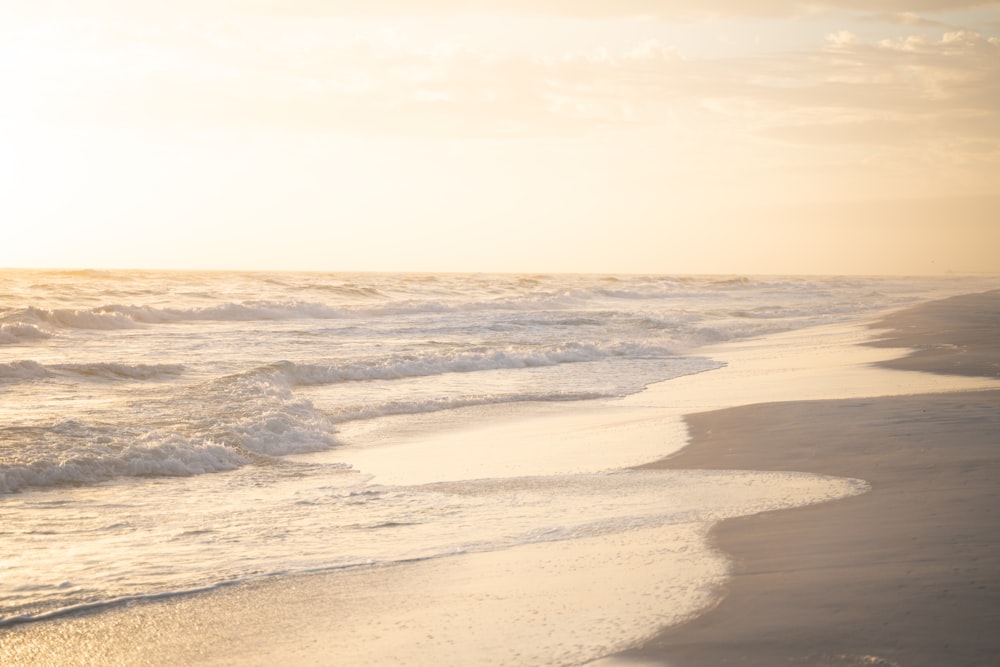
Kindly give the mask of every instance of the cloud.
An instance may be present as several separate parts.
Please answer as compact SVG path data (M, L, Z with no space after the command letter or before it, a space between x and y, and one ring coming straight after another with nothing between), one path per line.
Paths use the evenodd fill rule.
M845 48L854 46L861 43L859 37L853 33L847 30L840 30L827 36L826 40L828 44L836 48Z
M860 19L864 22L889 24L910 27L935 28L949 30L961 29L953 24L927 18L911 11L904 11L902 12L882 13L865 16Z

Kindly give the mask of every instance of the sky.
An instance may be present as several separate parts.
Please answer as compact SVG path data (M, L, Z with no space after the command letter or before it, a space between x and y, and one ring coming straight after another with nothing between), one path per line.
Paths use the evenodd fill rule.
M468 271L692 274L919 274L1000 272L1000 0L674 0L365 0L4 0L0 10L0 267L135 268L345 271Z

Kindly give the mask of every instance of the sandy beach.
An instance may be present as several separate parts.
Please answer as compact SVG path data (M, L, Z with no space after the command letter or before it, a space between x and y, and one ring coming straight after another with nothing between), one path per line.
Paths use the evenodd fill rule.
M923 667L1000 666L1000 0L419 1L217 0L0 0L4 101L0 116L0 667Z
M1000 496L996 481L1000 472L1000 392L988 391L851 400L753 405L687 416L692 444L677 455L650 465L659 468L744 468L806 471L863 478L872 484L870 493L831 503L735 519L719 524L713 532L716 546L734 558L734 570L721 603L709 613L664 632L621 657L680 666L751 665L884 665L888 666L995 665L1000 651ZM913 354L880 365L911 370L997 376L999 356L1000 292L942 300L898 313L876 324L893 330L879 344L914 348Z
M655 530L637 530L626 540L575 540L389 566L261 580L193 594L114 605L101 610L0 629L0 664L42 665L449 664L581 664L580 655L611 656L594 664L693 665L990 665L1000 648L994 632L1000 621L1000 517L996 516L1000 390L955 392L996 374L996 330L983 313L999 313L1000 291L926 304L877 323L878 331L847 327L805 330L726 347L727 368L665 382L626 399L575 413L555 413L409 437L384 451L358 451L356 461L378 463L389 481L419 485L422 473L403 454L431 451L454 466L454 479L474 478L482 461L462 450L469 437L501 444L494 455L510 455L510 443L519 442L521 459L510 459L515 474L544 447L613 443L636 452L675 450L684 444L679 415L687 415L688 447L640 469L793 471L864 480L871 490L847 499L723 521L709 535L716 552L692 551L731 565L721 589L702 592L715 605L682 625L674 625L634 647L594 644L593 628L641 622L651 628L678 621L670 594L650 591L650 578L677 558ZM919 359L937 371L951 369L958 359L966 378L917 372ZM557 476L568 463L555 456L542 470ZM885 349L857 346L874 334ZM881 398L828 399L867 391ZM904 362L886 360L903 354L897 347L915 350Z

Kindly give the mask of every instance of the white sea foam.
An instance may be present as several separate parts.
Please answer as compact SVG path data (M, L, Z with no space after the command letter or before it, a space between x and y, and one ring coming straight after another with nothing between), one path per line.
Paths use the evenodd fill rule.
M7 427L0 432L8 449L0 450L0 495L32 488L93 484L121 477L187 476L231 470L252 463L262 464L270 457L319 451L336 446L336 428L328 415L316 409L310 401L294 395L289 387L257 377L244 376L183 388L165 398L148 397L141 400L139 419L126 417L120 421L100 421L101 413L26 427ZM54 372L32 362L13 366L26 376L49 377ZM178 369L145 369L128 366L127 371L130 375L152 373L157 377ZM121 373L121 368L97 366L86 372Z
M225 413L217 416L212 431L237 443L248 451L269 456L279 456L297 453L321 451L336 446L335 427L328 416L315 409L309 400L289 400L277 401L266 398L248 398L231 404Z
M27 463L0 463L0 493L11 493L30 488L99 483L117 477L164 476L186 476L234 469L248 462L248 458L232 448L205 441L195 443L176 436L159 442L148 442L117 446L112 443L100 445L89 444L65 450L56 458L35 460Z
M167 430L138 431L72 421L59 423L49 429L34 429L20 440L46 439L48 447L37 446L31 451L10 455L0 462L0 494L17 492L23 489L93 484L124 477L160 477L197 475L231 470L255 462L259 464L266 457L317 451L335 446L334 428L325 416L313 410L308 402L302 401L279 406L243 405L239 410L217 417L210 429L200 429L197 422L185 422L179 417L173 427L181 433L171 433Z
M462 408L509 403L533 402L578 401L612 397L611 394L595 392L525 392L521 393L469 395L461 397L440 396L417 400L396 400L377 403L372 402L341 405L330 409L330 415L338 423L382 417L437 412Z
M33 520L44 521L45 515L21 508L23 530L16 538L17 546L33 555L38 565L54 572L61 582L78 582L37 591L45 603L24 601L0 614L0 625L40 619L91 606L201 589L218 584L289 573L313 572L503 553L546 545L614 545L603 557L626 567L633 547L646 542L651 530L668 529L676 551L693 565L703 558L710 567L697 569L703 587L719 576L719 563L704 552L703 531L713 521L740 514L793 506L857 494L867 489L862 482L795 473L653 472L472 480L411 487L372 486L365 478L330 469L313 484L299 484L294 477L270 479L267 487L256 493L256 477L241 476L250 493L185 481L158 489L179 504L164 504L136 487L96 490L80 498L71 523L49 518L44 535L34 532ZM104 596L82 598L77 588L96 559L104 559L113 544L117 558L101 566ZM75 558L67 562L46 546L68 533L75 537ZM107 513L124 502L134 507L130 519L109 528ZM647 585L667 586L671 568L661 566ZM565 565L585 577L586 559L575 558ZM204 495L204 502L195 516L190 509L195 489ZM253 559L248 559L242 544L253 544ZM164 578L164 566L179 573ZM682 609L693 602L688 599L677 599ZM18 573L31 562L18 561Z

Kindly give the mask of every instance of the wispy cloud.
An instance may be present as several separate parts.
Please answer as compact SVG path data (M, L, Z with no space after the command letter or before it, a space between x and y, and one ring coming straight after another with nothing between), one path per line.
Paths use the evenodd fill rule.
M879 23L911 27L934 28L948 30L958 30L962 29L960 26L929 18L914 12L884 12L880 13L867 15L860 17L861 22L874 23Z

